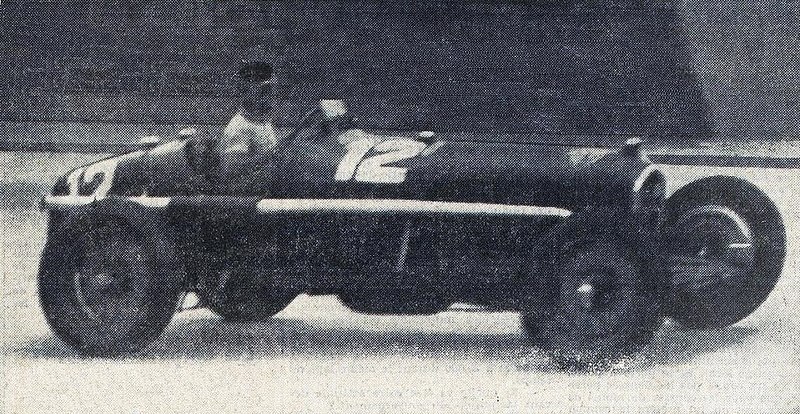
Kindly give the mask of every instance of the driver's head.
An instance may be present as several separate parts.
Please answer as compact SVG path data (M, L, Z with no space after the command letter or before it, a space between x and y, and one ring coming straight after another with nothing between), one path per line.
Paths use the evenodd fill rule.
M241 99L241 106L247 117L257 121L266 121L272 116L272 66L264 62L243 62L237 74L237 82Z

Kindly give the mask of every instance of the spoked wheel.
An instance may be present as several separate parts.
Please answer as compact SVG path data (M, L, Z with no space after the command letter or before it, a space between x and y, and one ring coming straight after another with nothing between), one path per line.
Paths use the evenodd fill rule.
M536 299L529 302L523 312L522 322L531 342L549 354L555 363L562 369L588 370L609 368L615 362L636 352L650 340L663 321L660 306L663 293L659 287L663 285L646 272L647 266L634 250L628 247L624 241L607 236L581 237L569 241L551 255L551 259L545 259L538 275L534 275Z
M183 289L183 278L174 257L163 257L174 253L171 242L159 232L159 226L143 225L134 229L124 217L115 214L105 215L106 205L104 204L93 211L91 216L84 213L71 217L52 233L43 254L39 279L40 300L48 322L58 337L77 350L88 355L111 356L136 351L147 345L160 334L175 312ZM123 210L133 208L125 203Z
M145 249L133 234L127 232L124 225L113 222L92 230L76 241L78 250L77 265L73 274L73 287L76 301L83 315L94 321L114 320L120 315L125 320L145 298L145 284L148 268Z
M750 314L764 301L779 279L785 254L785 233L780 213L768 197L751 183L732 177L710 177L690 184L680 190L669 199L665 229L667 236L667 254L672 286L670 297L669 315L686 327L699 329L721 327L735 323Z

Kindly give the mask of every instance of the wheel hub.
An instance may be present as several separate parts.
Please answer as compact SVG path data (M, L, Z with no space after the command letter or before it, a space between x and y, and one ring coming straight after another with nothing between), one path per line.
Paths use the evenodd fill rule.
M598 311L603 311L612 303L616 294L616 288L613 282L615 276L612 270L606 269L599 269L591 276L586 278L575 288L576 300L580 307L587 312Z
M591 283L585 282L577 288L578 301L583 308L588 311L593 307L595 300L596 295L596 291L594 287Z
M721 206L702 206L686 212L676 223L672 236L669 262L672 273L673 286L680 286L685 290L698 290L727 279L747 277L754 265L755 251L751 229L743 219L731 209Z
M133 277L145 263L140 246L123 235L116 234L113 230L106 228L97 230L86 235L84 247L82 264L77 268L73 276L73 287L75 291L75 296L80 308L89 318L98 322L109 318L113 319L130 310L131 306L129 302L130 296L135 294L136 289L131 282Z

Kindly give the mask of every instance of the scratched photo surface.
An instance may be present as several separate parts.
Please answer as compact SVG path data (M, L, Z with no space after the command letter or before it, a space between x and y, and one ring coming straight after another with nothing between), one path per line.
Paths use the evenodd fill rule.
M0 374L0 413L94 412L448 412L718 412L787 413L800 411L800 300L798 277L800 131L800 5L788 1L626 0L512 1L401 0L263 1L160 0L96 1L0 0ZM713 329L691 329L667 317L637 352L596 369L566 369L529 340L515 304L501 298L519 294L501 286L520 268L495 261L499 250L528 252L516 227L492 227L498 217L538 214L565 221L582 207L580 174L621 148L649 153L652 165L636 157L631 184L659 171L666 197L704 177L723 175L747 180L773 201L785 228L785 260L774 290L754 312L736 323ZM306 271L299 293L261 321L223 320L223 302L214 302L225 275L195 285L162 333L141 349L117 355L87 355L54 335L41 304L40 266L53 223L46 210L85 208L77 205L107 196L135 197L148 208L176 208L193 203L192 195L223 195L210 214L234 221L239 204L270 214L307 214L283 223L302 227L304 220L325 224L330 212L358 212L354 219L331 221L340 228L333 263L375 270L371 280L388 279L397 272L447 264L462 281L481 267L488 282L463 289L442 307L412 315L379 306L397 298L385 290L368 304L348 302L348 278ZM284 156L282 175L242 174L275 154ZM213 274L230 256L209 264L199 254L185 264L195 274ZM435 223L381 221L411 211L445 218ZM466 239L495 248L492 255L471 254ZM446 218L470 214L483 232ZM240 236L226 233L211 247L224 250ZM288 287L299 283L294 272L274 277ZM535 192L523 187L530 176L542 178ZM184 180L182 175L206 168L208 176ZM376 250L380 254L344 259L345 254ZM161 164L156 162L175 153L191 155ZM304 242L327 246L328 239L311 237ZM217 201L209 198L191 208L205 209ZM585 283L576 289L579 295L599 286ZM545 207L525 205L523 193ZM462 243L448 251L447 236ZM616 177L615 163L601 177ZM582 328L565 324L578 337ZM217 154L213 162L196 154ZM243 71L243 62L261 62Z

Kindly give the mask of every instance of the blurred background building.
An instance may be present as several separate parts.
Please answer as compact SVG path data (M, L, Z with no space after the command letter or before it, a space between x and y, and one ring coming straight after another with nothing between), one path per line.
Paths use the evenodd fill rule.
M788 0L723 1L709 0L592 0L487 2L443 0L276 1L146 0L2 0L0 10L0 141L47 142L129 142L139 135L169 131L182 124L223 124L234 111L237 99L232 75L243 58L273 61L276 72L276 96L281 102L278 123L290 124L319 98L345 98L366 126L391 129L406 128L446 131L513 132L543 134L544 139L561 140L579 136L637 135L664 141L711 140L776 140L797 138L800 116L798 99L800 86L800 2Z

